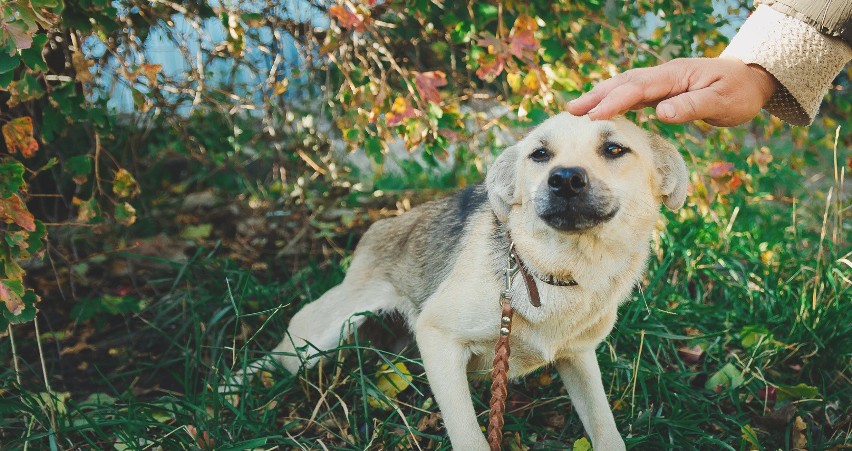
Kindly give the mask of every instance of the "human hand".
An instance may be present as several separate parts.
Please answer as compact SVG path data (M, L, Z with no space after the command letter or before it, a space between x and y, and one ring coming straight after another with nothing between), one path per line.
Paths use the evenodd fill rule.
M682 123L693 120L701 119L715 126L732 126L744 123L752 119L766 103L779 85L774 77L759 65L748 65L735 58L722 57L718 58L692 58L676 59L655 67L632 69L600 82L590 91L568 103L568 111L575 115L588 114L591 119L607 119L632 109L655 106L659 120L669 123Z

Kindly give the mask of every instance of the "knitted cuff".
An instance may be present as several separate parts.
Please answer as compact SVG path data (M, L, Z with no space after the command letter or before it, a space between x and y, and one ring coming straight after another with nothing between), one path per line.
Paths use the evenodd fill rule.
M781 85L763 107L771 114L791 124L803 126L811 123L819 109L820 104L834 78L852 57L852 49L840 39L828 37L802 21L788 16L762 4L749 17L720 56L737 58L747 64L758 64L775 77Z

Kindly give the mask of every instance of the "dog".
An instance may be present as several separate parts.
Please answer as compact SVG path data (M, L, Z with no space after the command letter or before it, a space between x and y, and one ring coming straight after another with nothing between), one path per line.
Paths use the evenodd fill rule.
M289 372L315 365L324 351L338 347L341 339L365 321L364 312L401 315L414 335L431 388L441 412L453 448L459 450L485 450L490 449L477 421L468 384L468 372L489 372L500 330L501 311L500 298L512 238L514 251L533 278L540 294L540 307L532 306L522 278L514 277L511 287L513 309L509 378L518 378L545 365L554 364L596 451L625 449L608 403L594 350L614 327L618 306L626 300L645 269L650 252L650 239L659 219L661 203L672 209L681 208L687 196L688 170L675 146L622 118L602 122L563 113L547 119L516 144L504 150L489 169L485 181L442 200L426 203L398 216L373 223L359 243L343 282L300 310L290 321L287 336L272 353Z

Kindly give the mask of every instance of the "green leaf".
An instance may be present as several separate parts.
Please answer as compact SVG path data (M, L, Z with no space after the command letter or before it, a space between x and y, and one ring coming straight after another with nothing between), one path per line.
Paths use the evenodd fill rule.
M180 232L180 237L184 239L195 240L208 238L212 232L212 224L198 224L200 225L188 226Z
M132 225L136 220L136 211L134 207L127 202L123 202L115 205L114 216L115 220L119 223L126 226Z
M16 56L12 56L0 55L0 74L8 73L12 71L18 67L20 63L20 59Z
M744 382L744 378L740 370L735 367L732 363L728 363L707 379L704 387L709 390L718 391L728 387L735 388L739 386Z
M587 438L583 437L573 443L572 451L592 451L592 447L590 442Z
M21 60L31 69L35 71L47 71L48 67L43 57L43 48L48 39L47 34L40 34L33 36L33 45L29 48L21 51Z
M371 136L365 140L364 146L365 152L376 164L380 164L383 159L383 147L382 142L379 137Z
M49 105L46 104L42 112L42 122L41 133L43 141L50 142L59 134L64 130L68 123L65 116L58 110Z
M77 155L66 160L64 165L66 170L71 174L74 183L80 185L86 182L92 171L92 159L87 155Z
M763 326L756 325L754 326L746 326L740 331L739 335L741 343L745 348L751 348L761 341L766 342L772 340L772 336L769 332L767 328Z
M131 173L121 167L115 174L112 188L114 193L121 198L129 198L134 197L139 194L140 190L139 185Z
M0 89L7 89L11 83L14 79L14 75L15 75L14 71L10 71L5 73L0 73Z
M24 183L23 175L25 171L24 165L17 161L9 159L0 162L0 198L8 198L20 191Z
M802 383L794 386L779 386L776 388L777 392L777 399L798 398L815 398L819 397L819 388Z

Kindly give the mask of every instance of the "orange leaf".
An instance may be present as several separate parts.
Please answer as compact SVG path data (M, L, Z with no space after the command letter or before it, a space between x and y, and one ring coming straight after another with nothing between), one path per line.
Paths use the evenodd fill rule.
M155 85L157 82L157 74L161 72L163 67L159 64L148 64L146 63L139 66L139 72L146 77L151 85Z
M476 72L477 76L486 81L491 81L504 70L506 58L502 55L489 55L479 60L479 67Z
M415 84L419 93L424 100L430 101L436 103L440 103L440 95L437 88L447 85L446 74L440 71L431 71L429 72L415 72Z
M13 194L12 196L6 199L0 199L0 217L7 223L15 223L22 228L30 232L34 232L36 228L34 222L34 216L27 210L26 206L17 194Z
M33 125L32 118L26 116L11 120L7 124L3 125L2 130L6 145L10 153L20 152L23 157L28 158L32 157L38 149L38 143L33 136Z
M525 52L535 52L539 47L539 43L534 34L538 27L534 18L524 15L520 15L516 20L510 38L510 43L511 53L518 57L522 57Z
M355 13L346 7L341 5L334 5L329 8L329 12L337 21L341 27L349 29L349 28L353 28L357 31L364 31L366 28L365 19L361 16Z
M25 306L20 296L12 289L6 286L4 282L0 280L0 298L4 303L9 312L16 316L21 314L24 310Z

